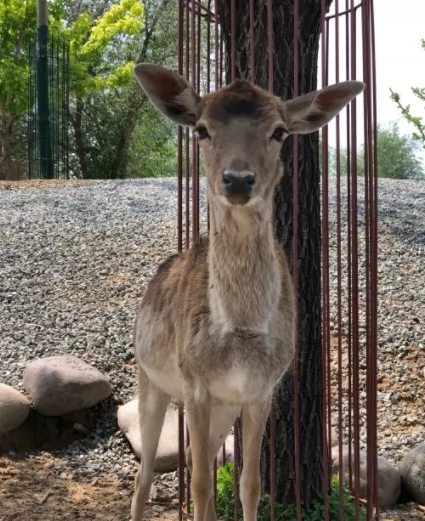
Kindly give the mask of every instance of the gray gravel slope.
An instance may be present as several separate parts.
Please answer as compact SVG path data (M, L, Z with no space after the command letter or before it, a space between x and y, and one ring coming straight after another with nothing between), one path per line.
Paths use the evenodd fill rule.
M20 389L23 369L28 361L36 357L63 354L73 354L92 364L110 377L116 401L125 402L135 395L135 373L132 361L131 331L137 304L159 262L175 251L177 202L175 179L151 180L98 181L82 185L0 190L0 381ZM380 398L383 409L380 425L383 452L396 461L407 448L423 437L412 427L424 425L423 407L415 404L422 393L410 378L403 358L416 349L419 353L417 371L425 371L424 345L425 341L425 182L381 181L380 186L380 347L379 362L381 371L389 382L411 390L411 399L396 397L384 386ZM135 459L120 434L111 411L100 419L95 433L68 450L69 463L74 471L89 476L100 470L112 470L122 477L133 475ZM411 410L414 404L417 417L412 424L406 423L406 434L390 428ZM331 222L335 221L335 187L331 183ZM331 228L331 259L335 258L335 224ZM205 215L205 187L201 185L201 215ZM390 435L384 435L384 429L390 429ZM335 302L335 290L330 297Z

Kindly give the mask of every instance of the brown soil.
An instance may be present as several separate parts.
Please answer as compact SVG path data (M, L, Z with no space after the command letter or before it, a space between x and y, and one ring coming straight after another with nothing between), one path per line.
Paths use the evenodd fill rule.
M130 521L130 504L132 491L131 487L125 487L116 479L108 475L102 474L90 482L82 482L78 480L67 478L63 479L54 472L51 467L56 464L64 465L64 461L47 456L40 460L0 458L0 521L112 521ZM164 521L174 521L178 518L176 508L173 504L166 508L158 505L147 505L145 520L160 518Z

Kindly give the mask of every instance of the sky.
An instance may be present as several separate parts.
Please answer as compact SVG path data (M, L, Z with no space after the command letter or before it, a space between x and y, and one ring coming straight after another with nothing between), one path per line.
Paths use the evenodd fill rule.
M391 121L398 120L401 134L411 134L414 128L403 120L397 105L390 99L390 88L399 93L403 104L410 104L414 115L425 115L425 108L411 91L411 87L425 87L425 51L421 46L421 39L425 39L425 0L374 0L377 89L377 106L378 122L385 125ZM330 26L330 54L329 58L330 68L333 72L329 79L329 83L334 83L336 66L335 53L336 45L335 36L335 23ZM341 81L345 79L345 21L339 23L340 55ZM361 60L362 49L361 32L359 34L357 47L358 61L358 79L363 79ZM358 140L362 142L363 123L362 110L363 98L358 106ZM331 141L335 140L335 124L329 126L329 136ZM339 9L341 13L345 8L346 0L339 0ZM338 0L334 0L331 12L335 12L335 4ZM360 30L360 9L357 21ZM345 125L345 120L342 115L341 125ZM355 5L359 4L359 0L355 0ZM421 156L425 161L425 152ZM321 77L318 84L321 85Z

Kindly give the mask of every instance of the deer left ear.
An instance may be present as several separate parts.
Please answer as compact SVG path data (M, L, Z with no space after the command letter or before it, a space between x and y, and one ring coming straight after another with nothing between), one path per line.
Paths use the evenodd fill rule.
M327 124L350 102L364 90L365 84L359 81L342 82L296 98L285 103L287 114L289 132L295 134L304 134L314 132Z
M163 67L157 65L146 63L138 63L134 69L134 74L137 80L154 106L163 114L171 120L180 125L193 127L196 123L196 110L201 98L192 88L190 84L181 76Z

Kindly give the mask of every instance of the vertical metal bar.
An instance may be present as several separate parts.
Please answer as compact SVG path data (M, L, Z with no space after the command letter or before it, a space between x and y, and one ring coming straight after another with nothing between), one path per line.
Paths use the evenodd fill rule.
M178 251L181 252L183 247L183 149L183 134L182 127L179 125L177 129L177 179L178 185L177 220L177 229ZM183 9L182 0L178 0L178 72L182 77L183 73ZM182 488L182 483L179 483L179 488ZM179 441L179 447L180 445L180 439Z
M328 471L330 476L331 468L330 464L331 460L331 448L330 444L331 436L331 356L330 333L330 303L329 254L329 173L328 169L329 163L328 159L329 143L327 141L326 146L326 161L327 169L325 174L327 181L327 191L325 199L327 220L326 225L326 240L327 244L326 251L326 291L323 293L326 300L326 323L323 327L323 334L326 335L326 360L327 368L326 372L327 378L327 390L325 398L327 405L327 432L328 452L327 456L328 460ZM326 77L325 79L326 85L329 85L329 58L330 48L329 44L330 32L330 20L326 19L325 27L326 39ZM328 138L328 125L326 128L326 141Z
M56 159L57 163L57 175L59 179L61 177L60 166L60 79L59 75L60 59L60 48L59 37L57 37L57 51L55 72L56 76L56 96L57 102L56 106L57 128L57 134L56 138L57 146L57 155Z
M234 521L238 521L239 517L239 471L238 467L239 447L238 443L239 433L238 420L235 421L234 428L234 469L233 473L234 483Z
M352 342L353 364L353 391L354 433L354 479L355 501L355 510L357 518L359 517L359 499L360 495L359 488L360 465L359 456L360 426L359 410L360 406L359 399L359 347L358 334L359 330L358 291L358 221L357 217L358 211L357 184L357 137L356 98L352 103L351 134L352 163L351 194L352 199L351 210L351 221L352 225L351 236L352 272ZM356 67L357 63L356 46L357 42L356 35L356 12L354 4L354 0L351 0L351 79L356 80Z
M270 433L269 437L270 465L270 517L271 521L275 521L276 515L275 499L276 497L276 468L275 461L276 427L276 413L274 400L273 399L269 419ZM274 74L273 51L273 45L274 41L273 34L273 5L272 0L267 0L268 44L268 86L269 92L273 93ZM254 22L254 2L250 2L250 41L251 63L251 79L255 82L255 45Z
M207 82L207 86L206 90L209 94L211 85L211 24L212 20L211 15L211 0L208 0L208 9L209 13L207 17L207 23L206 48L206 52L207 58L206 56L207 65L206 63L207 71L206 69Z
M218 18L218 0L214 0L214 26L215 48L215 88L217 91L219 87L220 55L220 41L219 37Z
M236 35L236 0L231 0L231 57L231 82L236 78L236 45L235 41Z
M69 111L70 101L70 47L69 43L67 43L66 50L66 64L67 84L66 82L67 88L67 94L66 92L67 100L67 106ZM67 175L69 179L69 123L68 121L67 134L67 145L68 143L67 152Z
M183 521L183 506L185 497L184 480L185 461L184 448L184 417L183 406L179 403L178 412L178 433L179 447L178 470L178 480L179 484L178 497L178 511L179 521Z
M268 0L267 9L268 38L268 71L269 91L273 93L273 82L274 78L273 71L274 44L273 31L273 4L272 0Z
M249 15L250 23L249 27L250 53L250 78L252 82L255 82L255 15L254 0L250 0L250 8Z
M378 521L379 517L379 491L377 461L377 385L378 369L377 365L378 343L378 248L378 185L377 142L377 115L376 72L375 25L373 0L369 0L371 41L371 79L370 77L371 88L372 132L373 136L372 143L372 166L373 172L372 209L373 213L372 218L372 236L371 255L372 259L371 268L372 318L373 327L372 338L373 364L374 373L373 380L374 397L373 404L373 422L374 426L373 435L374 465L374 473L375 477L373 495L374 493L375 520Z
M295 482L297 521L301 521L301 501L300 478L300 449L299 408L299 356L298 333L298 322L297 313L295 313L294 327L295 345L295 353L293 365L294 377L294 432ZM299 281L298 272L298 233L299 209L299 140L298 135L294 134L293 157L293 214L292 218L293 224L292 251L293 256L292 260L293 280L296 308L298 310L298 285ZM299 0L294 0L294 8L293 29L294 33L293 54L294 65L293 98L297 97L299 94ZM269 79L269 84L273 85L273 80Z
M323 413L323 482L324 504L324 520L329 521L329 463L327 437L327 408L326 404L327 388L327 378L328 348L327 343L328 337L326 331L329 325L328 320L327 298L328 292L328 272L329 268L328 249L328 169L328 128L326 125L322 130L322 257L322 329L323 333L322 338L322 397L323 403L322 407ZM325 0L321 0L321 23L322 45L322 85L326 86L327 68L327 56L325 15L326 9L325 4Z
M366 83L364 100L363 104L364 124L364 186L365 208L365 289L366 317L365 321L366 341L366 358L367 362L366 377L366 426L368 450L367 455L368 478L367 487L367 503L366 507L368 519L372 519L373 511L373 485L375 478L373 460L374 455L371 440L372 437L370 419L370 411L371 391L373 392L371 385L372 368L367 365L372 362L371 346L370 313L370 242L370 182L371 178L369 169L370 151L369 119L370 115L368 99L369 62L368 55L369 50L368 27L368 14L367 6L363 3L361 14L362 14L363 64L363 78Z
M190 513L191 491L191 478L189 468L187 464L186 467L186 480L187 484L186 495L186 514L188 518L190 518L191 512ZM186 423L186 452L190 444L190 436L187 424L187 420Z
M177 156L177 170L178 192L177 215L177 230L178 252L180 253L183 248L183 134L182 127L178 125L177 134L178 143ZM178 481L179 485L178 496L178 513L179 521L183 521L183 505L185 497L184 480L185 461L184 448L184 416L183 405L179 403L178 412L178 444L179 448L178 469ZM183 32L183 0L178 0L178 73L183 76L183 40L184 36Z
M189 144L190 140L189 134L189 130L186 126L185 131L185 185L186 211L185 218L186 216L185 227L185 243L186 249L189 248L190 240L190 148ZM189 22L190 18L189 0L186 0L185 4L185 40L186 44L185 49L185 77L189 82L190 59L190 26Z
M349 486L351 490L353 489L352 470L352 312L352 299L351 276L352 272L351 251L351 107L349 103L346 108L347 120L347 162L346 166L347 170L347 264L347 304L348 324L347 347L348 369L347 410L348 408L348 458L349 480ZM346 12L346 80L350 80L351 62L350 46L351 36L351 13L349 9L349 0L346 0L345 8Z
M209 14L207 20L207 93L209 93L211 89L211 26L212 21L211 8L211 4L212 0L208 0L208 8ZM207 229L209 233L210 227L210 210L208 198L208 192L207 195ZM214 25L216 31L217 25L217 16L214 12ZM217 67L217 51L215 54L215 67ZM217 47L217 39L215 45L215 51L216 51ZM216 78L214 82L217 82Z
M192 241L195 242L198 236L199 216L199 196L198 183L199 179L198 172L198 164L197 149L198 143L195 135L192 133L191 139L192 141ZM196 31L197 27L196 20L196 6L194 1L192 0L190 14L191 12L191 33L190 37L191 49L191 81L193 89L197 91L197 50L199 53L199 49L197 45L198 41Z
M29 38L28 43L28 66L29 64L28 73L28 86L27 99L29 111L29 115L27 131L27 144L28 150L27 154L28 162L28 176L31 180L32 172L32 124L32 98L31 94L32 90L32 63L31 42L31 38Z
M336 191L337 239L337 305L338 365L338 443L339 461L342 461L343 433L342 415L343 387L342 373L343 369L342 364L342 260L341 255L342 249L341 238L342 234L341 221L341 175L340 134L340 116L336 116ZM335 75L335 80L337 84L340 80L340 49L339 26L339 0L335 0L335 40L336 44L335 55L336 66ZM344 495L343 468L341 464L339 471L339 521L344 521Z

